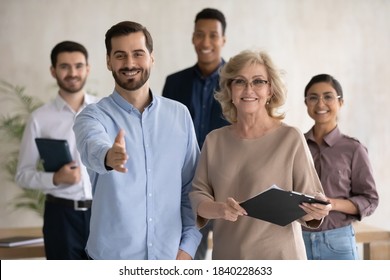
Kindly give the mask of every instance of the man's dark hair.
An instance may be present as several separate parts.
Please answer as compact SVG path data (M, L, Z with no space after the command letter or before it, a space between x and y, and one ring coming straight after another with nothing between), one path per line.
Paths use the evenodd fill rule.
M198 20L203 19L214 19L219 21L222 25L222 34L225 35L226 25L227 25L226 22L224 14L220 11L216 9L210 8L205 8L197 14L195 20L195 24Z
M110 55L112 48L111 40L113 37L124 36L132 33L141 32L144 34L146 43L146 47L151 54L153 51L153 41L151 35L147 29L145 27L138 23L129 21L124 21L118 23L114 25L106 32L105 39L105 43L106 47L107 55Z
M338 96L339 95L341 100L342 98L343 100L343 91L341 85L338 80L337 80L332 76L328 74L320 74L318 75L312 77L312 78L306 86L304 91L304 95L306 98L309 88L314 84L322 82L329 83L335 90Z
M82 45L76 42L70 41L64 41L59 43L52 49L51 54L51 61L52 67L55 67L57 62L58 55L59 53L68 52L81 52L85 57L87 63L88 65L88 53L85 47Z

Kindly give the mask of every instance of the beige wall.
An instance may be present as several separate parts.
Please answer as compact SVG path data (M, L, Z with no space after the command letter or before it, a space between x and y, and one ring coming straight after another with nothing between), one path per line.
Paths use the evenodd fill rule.
M55 84L49 73L49 53L55 44L63 40L75 40L85 45L90 53L91 72L87 88L101 96L109 95L113 88L113 80L105 65L104 35L107 29L119 21L126 20L138 21L148 27L154 38L156 60L151 79L151 87L157 94L161 91L166 75L195 63L195 57L191 41L194 15L204 7L216 7L224 12L228 22L227 31L227 43L222 54L225 59L246 48L261 48L267 50L279 66L285 70L289 93L286 107L287 115L286 122L305 131L313 124L306 113L302 98L304 86L313 75L325 72L332 74L341 81L345 94L345 105L340 116L340 126L342 131L357 138L367 146L372 162L381 202L375 214L365 222L390 229L388 218L390 214L390 178L389 171L390 148L389 111L390 98L388 82L390 78L390 0L244 0L240 1L228 0L162 0L78 0L61 1L57 0L0 0L0 44L1 58L0 79L27 87L27 93L46 101L56 95ZM43 222L33 214L21 211L14 211L9 203L20 189L6 179L7 174L0 168L0 209L0 227L39 225ZM9 107L3 99L0 103L0 114L11 112ZM3 144L0 149L1 159L9 148Z

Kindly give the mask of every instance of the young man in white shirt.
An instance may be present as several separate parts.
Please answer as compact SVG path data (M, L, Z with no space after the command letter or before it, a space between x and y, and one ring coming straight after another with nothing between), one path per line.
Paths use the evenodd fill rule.
M47 259L63 260L68 259L87 259L85 248L89 232L89 225L91 212L92 196L91 183L86 169L82 164L76 146L75 136L72 128L76 117L86 105L96 102L97 98L86 93L84 87L90 68L88 62L88 53L85 47L78 43L70 41L59 42L52 50L50 73L56 80L59 87L58 94L55 99L39 108L32 113L26 125L20 148L16 179L17 184L24 188L42 190L46 195L43 231ZM73 161L64 165L57 172L46 172L37 168L40 157L35 142L35 138L65 139L68 143Z

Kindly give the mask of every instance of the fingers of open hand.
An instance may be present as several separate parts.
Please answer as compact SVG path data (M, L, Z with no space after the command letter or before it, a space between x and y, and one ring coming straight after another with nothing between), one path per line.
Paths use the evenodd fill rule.
M128 159L128 154L127 156L126 150L124 146L118 143L114 143L107 156L107 165L111 167L115 170L121 172L125 172L128 170L124 167Z
M114 141L113 145L109 150L106 156L106 160L105 164L110 167L117 171L125 173L127 169L125 165L128 159L128 156L126 151L125 132L123 129L120 129Z
M122 172L126 172L127 170L127 168L125 168L125 165L128 159L128 157L126 153L120 152L121 153L116 153L114 154L113 165L112 167L116 170Z

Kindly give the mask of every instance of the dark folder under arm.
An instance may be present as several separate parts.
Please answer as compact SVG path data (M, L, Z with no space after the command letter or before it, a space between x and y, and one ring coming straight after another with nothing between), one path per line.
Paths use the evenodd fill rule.
M70 153L69 146L67 140L59 139L37 138L35 140L45 171L50 172L55 172L59 170L63 165L67 164L73 160Z
M299 193L296 192L286 191L274 185L262 193L261 193L239 204L248 212L248 216L259 219L279 225L284 226L306 215L306 212L298 206L304 202L311 203L329 204L329 202L315 199L314 197Z

